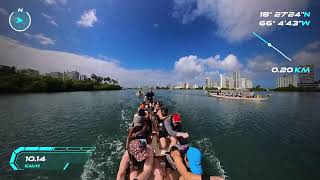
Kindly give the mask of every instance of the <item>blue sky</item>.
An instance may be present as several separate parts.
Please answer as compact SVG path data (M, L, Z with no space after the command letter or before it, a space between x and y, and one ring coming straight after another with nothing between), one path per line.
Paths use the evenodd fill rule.
M31 52L49 54L55 59L59 53L66 53L88 58L84 61L92 59L109 63L103 65L113 67L112 69L97 67L97 74L119 76L120 82L132 85L151 83L172 84L186 81L202 84L204 78L209 76L213 79L217 79L219 73L229 74L234 69L241 69L243 75L253 79L255 83L271 87L275 86L275 76L270 73L269 66L287 63L285 59L252 36L252 31L256 31L292 58L299 57L300 63L319 63L314 60L319 54L319 22L319 2L307 0L285 0L280 3L275 0L271 0L267 3L261 0L239 0L232 3L222 3L216 0L163 0L159 1L141 0L137 1L123 0L97 0L83 1L57 0L19 1L14 0L3 2L0 7L0 16L1 26L0 33L5 42L15 40L16 45ZM258 26L258 12L266 9L273 12L281 9L289 11L311 11L311 26L307 28L288 27L262 28ZM71 61L75 64L64 64L70 62L65 58L62 68L58 68L59 62L52 60L40 65L38 61L26 63L14 60L3 62L10 65L23 66L29 65L42 71L73 70L72 67L86 74L96 71L94 67L87 68L83 65L77 65L77 61ZM22 33L14 32L7 23L8 14L21 6L32 15L32 25L27 31ZM316 52L306 49L310 44L317 47ZM35 55L30 54L30 59L35 59ZM56 69L49 68L57 64ZM7 58L12 59L14 55Z

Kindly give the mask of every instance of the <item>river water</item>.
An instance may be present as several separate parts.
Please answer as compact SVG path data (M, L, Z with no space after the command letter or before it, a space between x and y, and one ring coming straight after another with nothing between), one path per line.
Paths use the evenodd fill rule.
M34 179L89 180L115 179L120 159L124 150L124 142L129 124L140 100L133 90L123 90L121 91L71 92L66 93L6 95L0 95L0 179L19 179L28 180ZM229 179L238 180L261 180L278 179L285 180L320 179L319 167L320 157L320 93L302 93L274 92L269 100L261 102L254 102L214 98L205 96L203 91L163 90L157 90L155 93L157 98L163 101L172 112L176 111L182 114L184 129L190 133L192 145L200 147L204 154L204 164L207 174L218 175L225 174ZM96 151L85 164L69 172L32 172L4 173L12 151L21 146L96 146Z

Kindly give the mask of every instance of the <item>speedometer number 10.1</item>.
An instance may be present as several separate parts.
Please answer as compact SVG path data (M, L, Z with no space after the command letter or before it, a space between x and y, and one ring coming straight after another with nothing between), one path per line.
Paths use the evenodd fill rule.
M26 163L27 162L45 162L46 161L46 157L44 156L40 157L42 156L25 156Z

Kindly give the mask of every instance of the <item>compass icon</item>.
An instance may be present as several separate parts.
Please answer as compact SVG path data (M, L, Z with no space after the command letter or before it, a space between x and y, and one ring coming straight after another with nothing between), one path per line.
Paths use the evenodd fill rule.
M31 17L29 13L23 10L23 8L18 8L18 10L11 13L9 17L9 24L12 29L18 32L22 32L26 30L30 27L31 23Z

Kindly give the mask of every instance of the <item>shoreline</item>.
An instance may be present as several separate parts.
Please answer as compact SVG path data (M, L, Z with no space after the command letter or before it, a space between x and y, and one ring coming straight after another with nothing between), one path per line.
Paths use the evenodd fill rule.
M104 90L98 89L96 90L80 90L64 91L41 91L37 92L33 91L35 92L30 91L26 92L0 92L0 95L15 95L32 94L53 94L58 93L79 92L89 92L106 91L115 91L126 90L124 89L108 89Z

